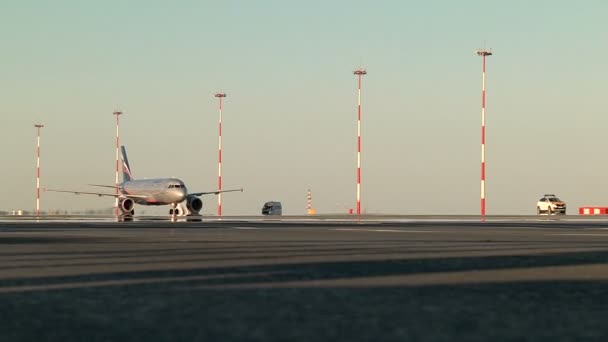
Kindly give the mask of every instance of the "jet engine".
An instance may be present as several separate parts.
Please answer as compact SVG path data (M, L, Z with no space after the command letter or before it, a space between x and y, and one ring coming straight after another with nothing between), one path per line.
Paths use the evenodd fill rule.
M186 200L186 205L190 215L198 215L200 211L203 207L203 203L202 201L199 197L193 196L188 196Z
M203 206L203 202L199 197L193 196L188 196L184 202L180 203L173 209L169 209L169 215L173 215L175 213L176 216L183 216L200 215L199 213Z
M119 208L121 211L123 215L134 215L134 202L132 199L128 198L122 198L120 199L119 200Z

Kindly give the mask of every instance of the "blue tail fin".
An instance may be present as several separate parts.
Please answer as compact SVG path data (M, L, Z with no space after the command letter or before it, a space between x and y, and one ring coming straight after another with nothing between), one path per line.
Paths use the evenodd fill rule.
M121 145L122 163L122 172L123 182L132 180L133 178L128 160L125 147Z

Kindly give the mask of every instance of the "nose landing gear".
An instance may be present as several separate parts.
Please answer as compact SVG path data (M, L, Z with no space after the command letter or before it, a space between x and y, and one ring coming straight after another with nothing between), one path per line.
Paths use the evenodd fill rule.
M171 208L169 212L171 216L171 221L174 222L176 221L176 217L178 214L177 204L176 203L172 203L171 206Z

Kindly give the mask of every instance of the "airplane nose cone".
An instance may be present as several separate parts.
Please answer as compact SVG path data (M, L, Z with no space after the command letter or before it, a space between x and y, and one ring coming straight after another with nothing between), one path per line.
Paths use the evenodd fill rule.
M187 196L187 190L185 189L180 189L179 196L180 194L181 201L185 200Z

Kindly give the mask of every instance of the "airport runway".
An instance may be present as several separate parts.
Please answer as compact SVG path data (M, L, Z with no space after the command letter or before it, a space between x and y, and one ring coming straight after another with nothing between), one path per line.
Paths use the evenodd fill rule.
M484 222L473 219L430 217L375 217L360 221L336 219L320 220L204 219L199 222L171 222L158 219L119 223L108 220L7 220L0 222L0 341L302 341L539 341L606 340L608 333L608 219L568 218L491 218Z

